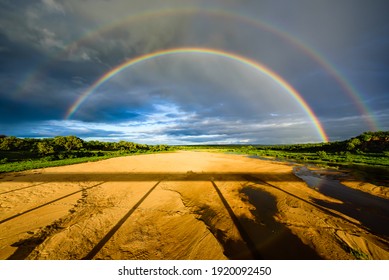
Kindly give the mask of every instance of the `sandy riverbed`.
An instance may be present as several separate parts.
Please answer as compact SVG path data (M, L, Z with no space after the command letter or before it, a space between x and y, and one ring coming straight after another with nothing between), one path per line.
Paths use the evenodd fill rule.
M317 187L308 186L304 181L293 174L293 165L253 159L242 156L200 152L178 152L117 158L96 162L0 175L0 259L333 259L353 259L358 258L389 259L389 202L385 188L370 185L359 193L353 193L351 198L342 190L338 196L337 190L326 187L324 193ZM359 191L354 182L351 188L341 185L348 190ZM368 203L358 204L366 195Z

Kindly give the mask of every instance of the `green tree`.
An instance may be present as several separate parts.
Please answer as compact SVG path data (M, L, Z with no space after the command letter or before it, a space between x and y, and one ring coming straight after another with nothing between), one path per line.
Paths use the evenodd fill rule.
M372 132L368 131L370 132L365 132L358 137L364 142L367 142L371 140L373 136L373 132Z
M42 155L47 155L54 154L55 152L53 145L47 141L42 141L38 143L37 146L38 153L40 153Z
M83 147L83 140L75 136L58 136L53 139L53 141L54 143L57 151L66 151L68 152L82 149Z
M317 154L321 159L324 159L328 157L327 153L324 151L318 151Z
M356 138L354 138L350 140L347 144L347 150L352 151L354 151L358 149L361 144L361 143L360 139Z
M75 136L68 136L64 138L66 139L66 141L64 146L65 148L68 152L76 150L79 150L83 148L83 140Z
M9 136L11 137L5 137L0 139L0 150L7 151L15 151L20 150L23 140L13 136Z

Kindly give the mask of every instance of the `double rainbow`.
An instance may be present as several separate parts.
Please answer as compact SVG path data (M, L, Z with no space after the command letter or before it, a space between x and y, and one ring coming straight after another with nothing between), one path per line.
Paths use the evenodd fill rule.
M350 97L369 126L370 130L379 130L378 124L374 117L374 115L365 103L363 98L355 86L348 81L337 67L326 59L324 55L314 48L283 29L274 25L274 23L267 23L260 19L242 15L239 13L225 11L221 9L193 7L184 8L180 7L161 9L132 14L125 18L121 18L108 24L104 24L91 31L84 33L76 40L70 43L64 50L59 52L55 57L52 57L40 67L27 75L23 81L19 84L19 88L15 91L20 93L25 91L30 85L36 82L36 80L43 79L45 69L61 60L66 58L68 54L79 48L80 46L87 45L97 37L118 28L138 22L161 17L169 17L177 15L187 16L202 14L213 17L217 17L224 18L228 20L236 20L270 33L278 37L278 38L302 51L306 55L317 63L335 80L345 94Z
M202 48L175 48L173 49L163 50L140 56L129 60L115 67L103 75L84 91L69 109L66 114L65 119L69 119L79 108L82 104L98 87L111 78L125 69L145 61L162 56L168 56L178 54L200 54L217 56L235 61L243 64L251 68L264 74L281 87L289 94L293 97L307 114L313 123L321 140L324 142L328 142L328 137L317 117L312 110L298 92L287 82L280 76L265 66L253 60L232 53L214 49Z

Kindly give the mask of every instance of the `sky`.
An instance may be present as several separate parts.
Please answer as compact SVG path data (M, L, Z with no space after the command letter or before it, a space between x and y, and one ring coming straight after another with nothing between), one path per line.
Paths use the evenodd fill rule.
M331 0L325 1L299 0L288 1L236 0L69 0L0 0L0 134L21 137L48 137L74 135L86 140L116 141L123 140L149 144L287 144L345 140L367 131L389 130L389 32L388 1Z

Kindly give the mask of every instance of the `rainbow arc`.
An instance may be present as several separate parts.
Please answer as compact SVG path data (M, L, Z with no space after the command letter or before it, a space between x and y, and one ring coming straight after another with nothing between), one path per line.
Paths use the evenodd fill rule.
M286 81L276 73L264 65L258 62L236 54L220 50L203 48L176 48L174 49L163 50L143 55L133 58L118 65L103 75L84 91L68 110L65 116L65 120L71 118L89 96L93 94L98 87L119 73L127 68L152 59L163 56L169 56L179 54L200 54L217 56L232 60L243 64L269 77L273 81L281 87L296 100L309 117L314 125L322 142L328 142L328 137L319 120L313 111L299 93Z

